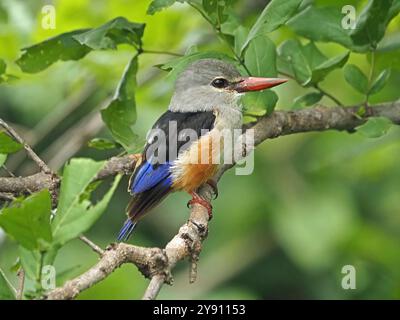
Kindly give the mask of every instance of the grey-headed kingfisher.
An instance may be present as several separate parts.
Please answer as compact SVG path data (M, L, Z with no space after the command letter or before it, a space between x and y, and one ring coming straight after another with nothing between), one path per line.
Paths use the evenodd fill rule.
M263 90L284 83L285 79L273 78L243 77L232 64L217 59L201 59L192 63L178 76L175 86L175 91L170 102L168 110L154 123L152 132L162 131L165 135L163 148L153 148L156 143L160 144L160 139L156 139L153 134L149 134L141 158L137 163L129 184L129 191L133 197L128 205L127 212L128 218L118 236L118 241L126 241L129 237L137 223L147 212L158 204L170 193L176 191L186 191L193 197L189 204L197 203L205 207L211 216L212 209L211 204L197 194L198 188L208 182L215 190L216 186L211 180L218 170L219 164L208 161L193 162L188 160L195 154L200 158L202 153L215 156L220 153L221 143L213 143L213 138L221 135L213 134L220 130L234 130L242 127L242 106L240 100L241 94L252 91ZM197 134L197 138L188 141L181 133L189 129ZM159 152L165 153L163 162L153 160L160 157ZM172 147L171 142L177 147L177 152L170 152Z

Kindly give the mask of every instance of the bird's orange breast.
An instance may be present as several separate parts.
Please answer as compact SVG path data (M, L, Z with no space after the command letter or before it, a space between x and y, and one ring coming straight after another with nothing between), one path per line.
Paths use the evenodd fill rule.
M173 174L173 188L176 190L183 190L190 193L205 183L215 175L218 169L219 165L218 166L221 147L221 141L214 139L212 134L209 134L200 138L198 141L194 142L192 146L181 155L176 162L172 170Z

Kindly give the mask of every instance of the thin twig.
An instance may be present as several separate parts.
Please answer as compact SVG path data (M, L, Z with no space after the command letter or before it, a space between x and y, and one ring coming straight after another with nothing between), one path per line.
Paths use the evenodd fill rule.
M339 106L343 106L343 105L338 99L328 92L320 87L319 84L315 84L313 87L320 92L320 93L329 98ZM280 74L291 79L297 80L292 76L292 75L286 72L279 70L278 69L278 74Z
M368 105L370 93L372 82L373 77L375 69L375 49L374 49L371 54L371 61L369 73L368 78L368 86L367 90L368 90L366 94L365 101L365 105Z
M41 160L41 159L32 149L19 135L15 130L8 125L5 121L0 118L0 126L1 126L18 142L23 145L24 148L32 160L37 164L41 171L47 174L54 174L44 161Z
M314 87L321 93L329 98L339 106L343 106L343 104L335 97L331 94L326 91L319 86L319 84L316 84Z
M201 15L207 22L213 26L214 26L213 22L209 19L207 15L198 7L193 3L189 1L188 4L201 14Z
M7 173L9 176L14 177L16 176L12 173L14 172L12 172L8 169L6 165L3 164L2 167Z
M79 238L80 240L86 244L95 252L101 256L105 255L104 254L104 250L102 249L93 242L86 237L82 235Z
M173 56L182 57L183 55L183 54L167 51L163 51L153 50L143 49L142 52L144 54L158 54L169 55Z
M22 300L23 298L24 289L25 281L25 272L23 268L20 268L17 273L18 279L19 279L17 292L16 297L17 300Z

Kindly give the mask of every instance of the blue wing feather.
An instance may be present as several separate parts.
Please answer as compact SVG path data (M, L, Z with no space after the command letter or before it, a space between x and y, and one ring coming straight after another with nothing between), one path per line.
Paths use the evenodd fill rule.
M171 185L172 183L171 179L166 179L171 175L170 169L171 165L169 162L157 165L158 166L153 166L150 162L146 161L138 170L131 185L130 191L135 194L136 193L140 193L148 190L152 188L162 181L167 182Z

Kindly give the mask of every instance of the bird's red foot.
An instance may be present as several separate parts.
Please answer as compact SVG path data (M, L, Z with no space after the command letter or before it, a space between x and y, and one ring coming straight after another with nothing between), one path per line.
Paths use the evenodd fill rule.
M191 192L192 198L188 203L188 207L192 207L194 204L198 204L202 206L207 209L209 218L209 220L211 220L213 215L212 212L212 206L209 201L206 200L201 197L201 196L194 192Z
M217 183L214 179L208 179L206 183L212 188L214 195L214 199L217 199L218 195L219 195Z

